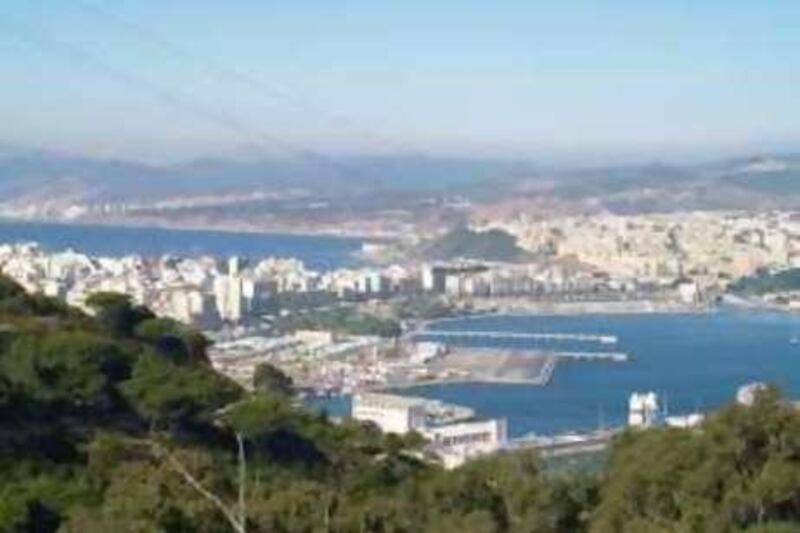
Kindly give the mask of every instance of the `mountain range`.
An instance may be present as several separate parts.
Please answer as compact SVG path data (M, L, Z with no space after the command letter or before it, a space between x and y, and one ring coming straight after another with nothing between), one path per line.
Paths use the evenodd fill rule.
M554 167L517 159L415 155L325 156L313 153L284 158L238 159L200 159L170 165L62 154L40 150L20 150L0 147L0 214L34 219L85 218L95 221L114 212L115 221L137 214L156 224L159 217L168 216L171 224L182 225L181 218L206 227L223 218L228 226L236 226L236 219L249 212L251 225L271 224L289 212L293 221L318 219L332 225L369 217L398 218L411 222L422 215L434 225L442 218L433 213L444 207L452 220L463 220L463 213L475 204L489 205L512 201L524 207L534 201L568 209L606 209L620 213L713 209L794 209L800 206L800 154L779 154L687 164L657 163L586 167Z

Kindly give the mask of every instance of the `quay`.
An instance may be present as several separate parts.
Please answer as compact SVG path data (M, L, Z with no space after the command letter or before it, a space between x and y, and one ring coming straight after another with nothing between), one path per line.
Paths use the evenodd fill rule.
M530 340L576 341L589 342L597 342L603 344L617 344L618 338L614 335L570 333L531 333L496 331L465 331L443 330L421 330L411 334L413 338L424 337L455 338L472 338Z
M592 361L626 362L630 360L630 356L626 353L622 352L553 352L552 355L559 358L564 359Z
M544 386L550 382L559 360L554 354L520 351L479 348L458 348L426 364L423 373L396 373L387 385L392 388L450 383L484 383Z
M613 429L602 429L587 433L570 433L548 437L540 436L525 436L511 440L507 443L506 448L510 450L535 450L541 458L546 459L593 454L605 451L610 445L613 438L625 428L615 428Z

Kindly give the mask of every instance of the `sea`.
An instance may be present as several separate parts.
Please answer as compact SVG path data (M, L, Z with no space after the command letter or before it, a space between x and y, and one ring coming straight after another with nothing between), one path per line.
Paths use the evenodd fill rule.
M571 316L490 316L449 320L431 324L429 329L539 333L588 333L618 336L618 343L613 345L570 341L513 341L517 348L549 349L555 351L622 351L630 356L629 362L567 361L558 363L549 385L543 386L492 384L447 384L404 389L403 394L433 398L471 407L481 416L507 418L509 436L518 437L528 434L548 435L620 426L626 422L629 395L634 392L657 392L666 414L675 415L698 411L710 412L734 400L739 386L756 381L777 385L787 397L800 398L800 315L774 311L721 308L709 312L685 314L602 314ZM326 404L332 414L346 412L350 406L346 397ZM508 341L495 339L464 343L470 346L509 347Z
M308 268L326 270L357 265L360 261L357 255L363 244L363 240L332 236L315 236L199 230L181 230L144 227L127 227L7 221L0 221L0 243L37 242L46 250L59 251L70 248L89 255L116 256L135 254L150 257L169 255L192 257L207 255L221 257L238 256L255 260L270 256L291 257L302 259Z

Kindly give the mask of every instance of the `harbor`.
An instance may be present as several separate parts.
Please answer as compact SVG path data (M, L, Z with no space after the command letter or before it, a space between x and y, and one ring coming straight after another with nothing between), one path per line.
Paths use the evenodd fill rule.
M549 316L498 315L429 322L426 332L447 333L433 336L408 336L395 341L362 338L331 338L307 332L282 341L218 343L211 351L217 364L231 367L228 372L246 383L253 365L263 360L287 370L299 388L333 407L331 413L347 413L350 395L363 391L395 391L468 407L487 416L508 418L509 437L516 438L534 431L541 436L596 431L600 411L608 427L624 425L626 415L621 407L632 391L656 390L678 413L710 410L728 401L742 382L757 380L778 384L789 394L800 392L800 382L796 380L799 349L791 340L800 335L800 319L793 315L770 311L746 312L722 308L712 313ZM615 343L602 343L599 338L615 338ZM463 330L482 334L459 336Z
M624 363L630 360L629 354L621 351L603 351L582 349L588 346L615 346L620 342L616 335L599 333L485 330L481 329L446 329L441 326L460 323L452 319L444 319L410 333L406 337L411 344L440 346L439 355L427 361L425 370L418 375L416 380L406 383L395 383L395 387L463 383L473 383L545 386L549 384L559 362L571 361ZM461 324L465 324L477 317L468 317Z
M679 413L709 411L730 401L742 383L756 380L776 384L789 396L800 395L800 348L790 340L800 335L800 318L796 315L768 310L746 311L721 307L710 313L658 314L607 314L559 316L496 315L430 324L430 329L504 331L522 333L549 331L574 333L599 332L619 338L612 351L628 354L628 363L592 362L560 359L546 386L513 386L469 383L433 385L410 389L412 394L465 404L488 416L505 416L508 420L510 438L517 438L533 432L546 436L596 431L600 417L607 428L626 425L625 402L632 392L650 389L669 402L670 410ZM558 341L537 344L565 352L580 352L598 348L599 344ZM476 338L471 343L490 347L496 343ZM538 343L523 341L530 347Z

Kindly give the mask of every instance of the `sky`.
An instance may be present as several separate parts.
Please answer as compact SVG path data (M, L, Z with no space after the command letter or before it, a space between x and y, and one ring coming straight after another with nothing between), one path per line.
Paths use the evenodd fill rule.
M61 150L91 155L160 160L239 154L356 153L420 153L486 155L549 159L702 157L800 149L800 4L797 0L558 0L482 1L462 0L345 1L267 0L3 0L0 9L0 144Z

